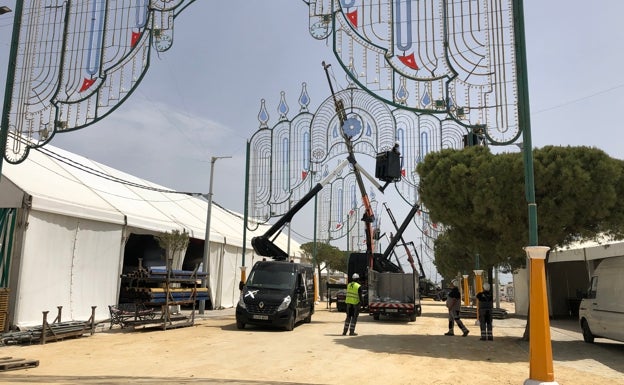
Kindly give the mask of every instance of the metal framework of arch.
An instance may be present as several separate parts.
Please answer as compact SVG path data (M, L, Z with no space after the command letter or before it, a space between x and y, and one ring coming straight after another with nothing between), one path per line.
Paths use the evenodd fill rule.
M518 102L512 0L305 0L309 7L309 31L315 39L331 39L335 56L345 71L358 86L392 106L427 115L435 116L463 127L465 131L485 135L491 144L511 144L522 134L518 121Z
M15 19L11 49L10 66L2 118L2 141L4 157L9 163L19 163L27 157L29 148L42 146L51 140L55 133L80 129L101 120L122 104L137 87L149 67L152 50L163 52L169 49L173 42L174 18L195 0L125 0L112 2L103 0L75 1L55 1L27 0L16 2Z
M247 215L251 220L250 224L265 223L274 217L282 216L316 184L331 172L347 153L333 99L329 97L323 101L314 113L309 110L310 100L304 83L298 100L299 110L293 118L288 117L289 108L283 91L277 109L279 121L269 128L269 115L263 98L258 116L259 128L250 138L248 160ZM374 159L379 152L390 150L396 141L400 141L402 157L401 180L393 185L401 196L410 206L417 202L418 175L415 171L417 164L430 152L439 151L444 148L461 148L463 130L451 122L427 115L421 116L414 112L397 108L393 109L387 104L351 83L347 88L336 93L336 97L344 102L347 119L354 128L352 142L356 154ZM349 242L355 249L361 241L362 231L358 231L362 211L361 200L353 173L348 169L331 181L318 195L318 205L316 213L316 239L326 241L350 236ZM426 212L421 211L414 220L425 238L435 238L439 229L429 221ZM376 206L376 193L372 189L369 195Z

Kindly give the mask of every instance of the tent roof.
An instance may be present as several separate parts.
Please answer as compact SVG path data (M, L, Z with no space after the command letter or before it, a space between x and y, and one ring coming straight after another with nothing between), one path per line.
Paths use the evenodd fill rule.
M594 241L580 242L574 243L565 248L561 248L553 251L548 255L548 263L560 262L593 260L624 255L624 242L604 239L598 242Z
M4 162L2 168L2 178L0 182L0 207L21 207L23 199L29 199L32 209L69 216L130 226L132 232L160 233L175 230L186 230L192 238L204 239L207 213L207 201L200 197L177 192L56 147L47 145L44 149L31 151L25 161L16 165ZM243 215L224 209L213 201L211 216L211 241L243 247ZM247 232L247 246L251 249L251 238L264 232L268 227L262 224L257 230ZM288 238L281 234L276 243L286 251ZM291 240L291 248L297 249L299 245ZM30 196L25 198L24 193Z

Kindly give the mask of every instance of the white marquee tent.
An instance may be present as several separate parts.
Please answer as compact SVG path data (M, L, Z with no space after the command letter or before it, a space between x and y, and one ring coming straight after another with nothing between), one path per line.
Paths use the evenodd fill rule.
M162 192L168 189L52 146L39 150L32 150L24 162L17 165L3 163L0 185L0 208L15 208L15 226L11 255L2 257L3 265L10 261L7 287L10 291L9 322L16 326L40 325L43 311L50 311L50 315L56 314L57 306L62 306L63 320L87 320L91 315L91 306L96 306L96 320L108 319L108 306L117 302L124 268L124 247L131 234L155 235L172 230L186 230L192 239L203 241L205 234L207 203L203 198L183 194ZM224 209L213 202L211 214L211 250L209 261L211 299L214 307L233 307L238 299L238 285L243 258L243 216ZM251 238L266 231L267 226L261 226L254 232L247 231L244 264L249 268L258 259L251 246ZM280 235L276 243L285 251L288 247L288 236ZM174 268L182 268L183 259L179 258L174 263ZM290 250L299 250L299 245L291 240Z

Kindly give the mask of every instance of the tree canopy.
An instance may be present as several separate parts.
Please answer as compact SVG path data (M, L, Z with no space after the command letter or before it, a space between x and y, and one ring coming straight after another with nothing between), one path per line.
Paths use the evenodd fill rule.
M347 273L347 255L338 248L327 243L317 242L316 245L316 262L319 266L319 273L322 269L320 267L323 264L330 269ZM301 247L307 260L313 261L314 242L308 242L301 245Z
M528 212L525 191L524 165L521 153L492 154L488 148L477 146L459 150L450 149L428 155L417 167L420 178L419 192L421 201L428 210L432 221L443 225L446 230L435 242L435 262L439 273L448 278L459 272L474 269L477 254L482 270L501 264L511 269L522 266L526 259L523 248L528 243ZM624 162L610 157L599 149L587 147L566 147L548 146L533 152L536 203L538 210L538 230L539 244L554 248L568 245L574 241L582 241L604 236L620 239L624 236L624 206L618 203L618 196L624 196Z

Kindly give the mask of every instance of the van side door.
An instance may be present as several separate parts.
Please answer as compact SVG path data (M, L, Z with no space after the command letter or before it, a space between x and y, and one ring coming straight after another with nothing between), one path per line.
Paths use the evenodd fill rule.
M598 283L594 310L597 317L601 335L607 338L622 341L624 340L623 324L624 318L624 312L621 305L622 288L624 290L624 282L622 279L620 271L610 269L601 272Z
M308 314L306 303L307 303L306 299L307 295L302 272L298 270L296 281L296 287L295 291L296 295L296 305L298 318L301 319L305 318Z
M586 303L587 307L588 320L590 328L595 335L604 335L605 330L603 317L603 313L599 302L600 298L600 294L598 289L598 285L600 278L599 276L593 276L590 283L590 288L588 294Z

